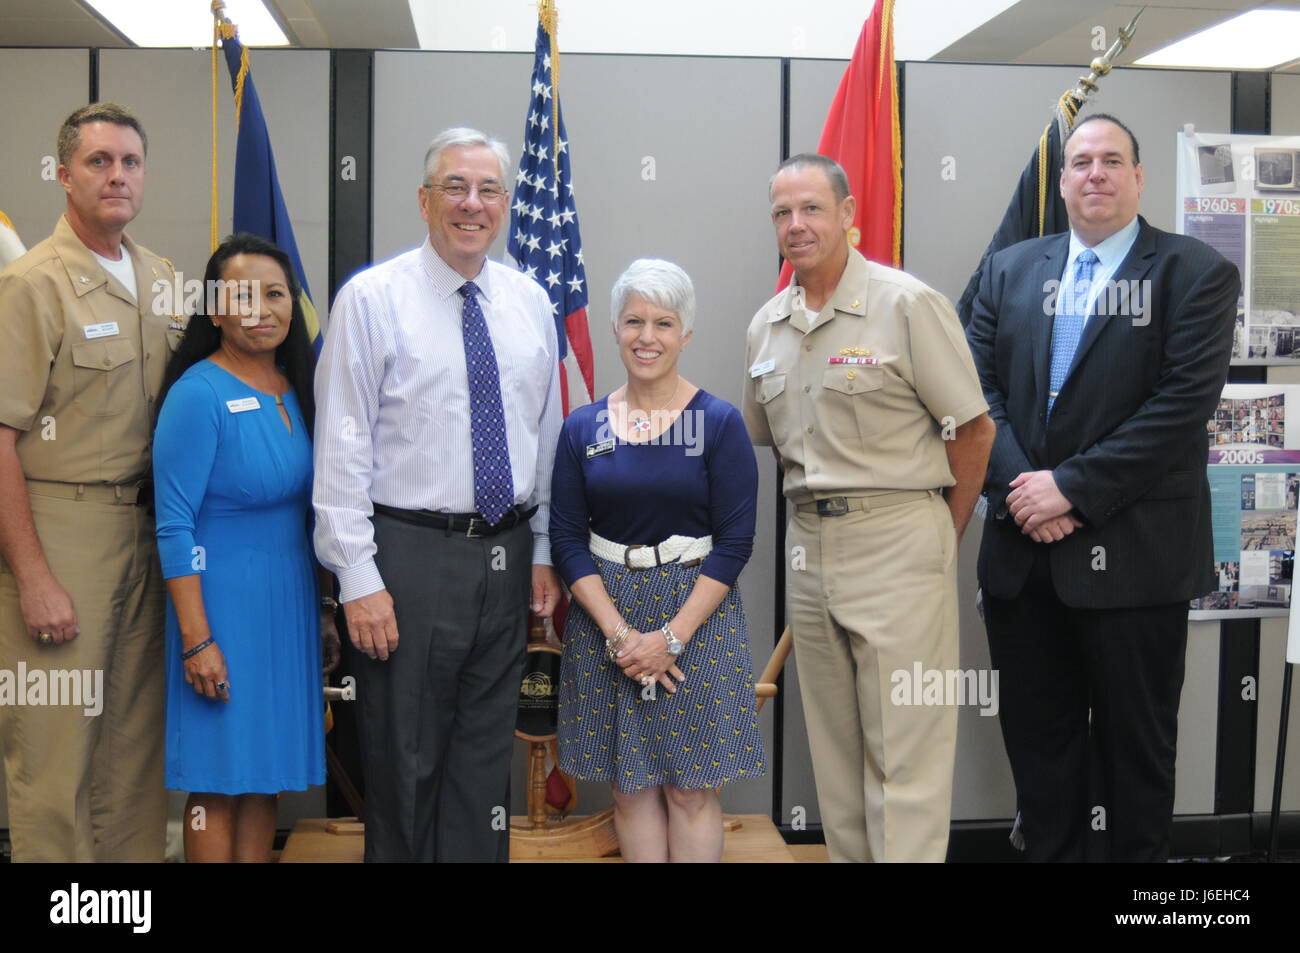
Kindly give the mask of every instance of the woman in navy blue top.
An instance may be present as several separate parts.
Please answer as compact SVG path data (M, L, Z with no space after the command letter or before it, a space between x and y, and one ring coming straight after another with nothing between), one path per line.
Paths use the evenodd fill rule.
M623 856L628 861L718 861L722 851L721 807L715 788L765 772L746 625L736 581L751 553L756 511L757 467L741 415L734 406L694 386L678 374L677 361L692 333L695 303L691 280L677 265L644 258L631 264L612 289L611 315L628 382L604 399L574 411L565 421L553 472L550 532L553 562L575 597L565 628L560 693L559 734L562 768L577 779L609 781L614 789L616 827Z

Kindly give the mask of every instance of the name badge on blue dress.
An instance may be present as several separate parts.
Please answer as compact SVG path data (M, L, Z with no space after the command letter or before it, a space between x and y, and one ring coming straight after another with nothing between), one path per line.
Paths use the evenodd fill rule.
M607 440L592 444L586 446L586 457L589 459L613 452L617 442L613 439Z
M260 409L260 403L257 398L249 396L241 399L229 400L225 403L231 413L238 413Z

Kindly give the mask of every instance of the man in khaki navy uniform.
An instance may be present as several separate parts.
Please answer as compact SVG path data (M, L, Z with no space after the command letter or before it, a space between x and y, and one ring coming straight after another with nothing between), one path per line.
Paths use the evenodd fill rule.
M173 282L172 266L122 234L141 208L146 140L138 121L118 105L97 102L73 112L59 132L59 177L68 205L52 236L0 272L0 575L0 670L81 671L82 697L44 706L0 705L0 747L4 754L13 861L160 861L163 854L166 804L163 786L164 594L147 499L152 426L165 365L180 335L179 319L153 313L154 281ZM86 699L100 685L96 706Z
M795 507L788 531L787 600L823 825L831 861L944 861L946 857L958 713L952 703L912 705L915 670L947 672L958 667L956 548L976 501L995 432L958 319L946 298L903 272L869 262L847 243L856 205L841 167L826 157L804 154L783 162L771 183L772 214L780 250L795 272L794 281L760 310L749 326L744 414L754 444L774 446L784 474L783 491Z

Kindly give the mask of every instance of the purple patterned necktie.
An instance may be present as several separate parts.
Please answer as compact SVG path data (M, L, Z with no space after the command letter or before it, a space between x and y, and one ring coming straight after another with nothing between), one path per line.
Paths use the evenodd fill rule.
M476 296L481 292L473 282L468 282L459 289L463 297L462 330L469 388L471 433L473 453L475 505L479 513L490 523L497 524L513 506L514 490L497 362L490 334Z

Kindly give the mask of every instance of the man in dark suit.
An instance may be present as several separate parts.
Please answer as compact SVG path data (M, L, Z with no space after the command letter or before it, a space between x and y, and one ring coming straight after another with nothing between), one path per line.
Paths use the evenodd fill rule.
M985 480L988 508L978 566L992 663L1000 673L1002 729L1017 788L1027 855L1030 860L1084 860L1088 829L1106 830L1109 860L1162 861L1167 857L1173 805L1177 715L1184 670L1188 600L1214 589L1205 429L1226 380L1240 280L1236 267L1200 241L1151 228L1137 213L1143 178L1136 138L1117 118L1096 113L1080 121L1065 142L1060 190L1070 216L1070 233L1025 241L996 253L982 279L967 335L998 432ZM1102 790L1088 797L1090 745L1101 766Z

